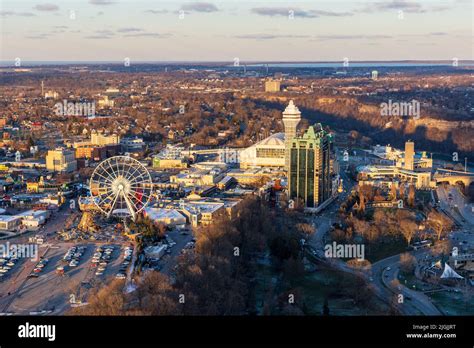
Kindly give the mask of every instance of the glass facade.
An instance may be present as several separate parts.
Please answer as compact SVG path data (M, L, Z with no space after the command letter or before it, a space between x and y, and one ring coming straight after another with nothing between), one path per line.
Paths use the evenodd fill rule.
M283 158L285 155L285 150L283 149L275 149L267 148L269 149L261 148L257 148L256 151L256 157L261 158Z
M304 201L306 207L316 207L323 202L330 198L331 189L330 155L332 138L327 132L323 131L320 124L316 133L313 127L308 128L307 132L301 137L296 137L291 141L290 154L290 163L288 177L288 185L290 198L295 200L299 198Z

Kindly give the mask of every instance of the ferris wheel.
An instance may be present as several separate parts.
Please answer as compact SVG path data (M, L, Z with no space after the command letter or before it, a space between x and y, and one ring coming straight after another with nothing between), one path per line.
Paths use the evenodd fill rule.
M150 201L152 193L152 182L151 177L147 169L138 161L128 156L114 156L103 161L94 170L90 179L90 191L93 201L100 211L108 217L112 216L123 217L123 218L130 217L134 220L139 212L141 212Z

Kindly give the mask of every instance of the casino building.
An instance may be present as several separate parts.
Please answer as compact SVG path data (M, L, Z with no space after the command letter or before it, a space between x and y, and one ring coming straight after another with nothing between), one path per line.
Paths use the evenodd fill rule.
M244 169L256 167L266 167L283 168L288 169L289 153L284 150L289 146L291 139L295 138L297 126L301 119L301 113L292 100L290 100L288 105L283 112L284 133L276 133L240 152L240 167Z

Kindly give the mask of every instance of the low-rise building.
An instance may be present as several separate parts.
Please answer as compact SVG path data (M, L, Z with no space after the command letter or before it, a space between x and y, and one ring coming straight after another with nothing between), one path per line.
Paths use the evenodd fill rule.
M21 217L16 216L4 215L0 215L0 230L7 231L13 231L17 230L22 221Z
M153 221L157 223L162 223L167 226L174 227L183 227L186 223L186 217L179 212L178 210L172 209L156 208L152 207L148 207L144 209L144 215L148 217Z
M142 138L136 137L132 138L124 138L120 140L120 144L124 152L138 152L142 151L145 147L145 143Z
M74 151L62 148L58 148L54 150L49 150L46 159L46 168L51 171L58 172L74 172L77 168L77 164Z
M385 181L393 179L397 179L401 181L414 184L417 189L423 189L432 188L436 186L435 182L432 178L431 172L427 171L414 171L394 166L374 166L371 165L367 166L361 166L357 168L361 181L368 185L368 181Z
M281 88L281 84L279 80L276 80L270 79L265 81L265 92L279 92Z
M185 159L169 159L157 157L153 158L153 164L152 164L154 168L165 169L183 169L187 168L187 163L183 160Z
M91 133L91 140L90 142L94 145L104 146L107 145L112 145L119 144L120 142L120 136L116 134L109 134L111 135L104 134L95 130L94 129Z
M183 203L181 207L181 211L187 216L192 226L204 225L205 226L212 224L218 216L225 213L225 204L221 202L192 201Z

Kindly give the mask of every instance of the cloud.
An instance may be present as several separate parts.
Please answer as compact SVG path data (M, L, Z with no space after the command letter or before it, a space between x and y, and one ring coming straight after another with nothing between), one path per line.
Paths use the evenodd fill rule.
M205 2L193 2L195 3L190 3L182 5L181 10L182 10L190 12L203 12L205 13L216 12L219 10L218 9L214 4Z
M340 17L351 16L354 14L350 12L337 12L321 10L304 10L296 8L270 7L261 7L257 8L252 8L250 12L263 16L271 16L269 17L282 16L287 17L294 14L294 17L307 18L330 17Z
M114 32L110 30L96 30L95 33L109 35L114 35Z
M392 39L393 37L389 35L377 34L373 34L375 35L319 35L314 37L315 40L354 40L367 39L371 40L384 39Z
M112 0L89 0L89 3L93 5L97 5L101 6L106 5L111 5L116 3L116 1Z
M150 33L149 33L134 33L130 34L122 35L125 37L143 37L160 38L166 38L171 36L171 34Z
M364 8L358 12L371 12L396 11L400 10L408 13L416 13L437 12L444 11L450 9L450 6L423 6L422 4L415 1L403 0L393 0L389 1L382 1L371 3L366 4L365 8Z
M242 39L266 40L279 39L293 39L310 38L310 36L308 35L295 35L287 34L283 35L277 34L247 34L245 35L240 35L234 36L235 38Z
M39 11L50 12L59 10L59 8L57 5L53 4L45 3L47 4L39 4L34 7L35 10Z
M144 11L145 13L158 14L164 14L170 12L167 10L156 10L151 9Z
M131 27L127 27L123 28L119 28L117 31L117 32L124 33L135 32L139 32L143 31L143 29Z
M312 39L312 41L317 40L352 40L367 39L371 40L386 39L392 39L393 37L389 35L378 34L362 35L320 35L316 36L308 35L277 34L246 34L234 36L234 38L243 39L263 40L284 39Z
M38 34L25 36L25 38L30 39L46 39L51 36L50 35L45 33L41 33L43 34Z
M113 31L109 30L96 30L93 35L86 36L85 38L88 39L111 39L115 37L115 33Z
M0 16L2 17L15 16L28 17L37 16L33 13L29 12L23 12L5 11L0 11Z
M112 39L113 37L114 36L103 34L98 34L96 35L91 35L83 37L86 39Z

